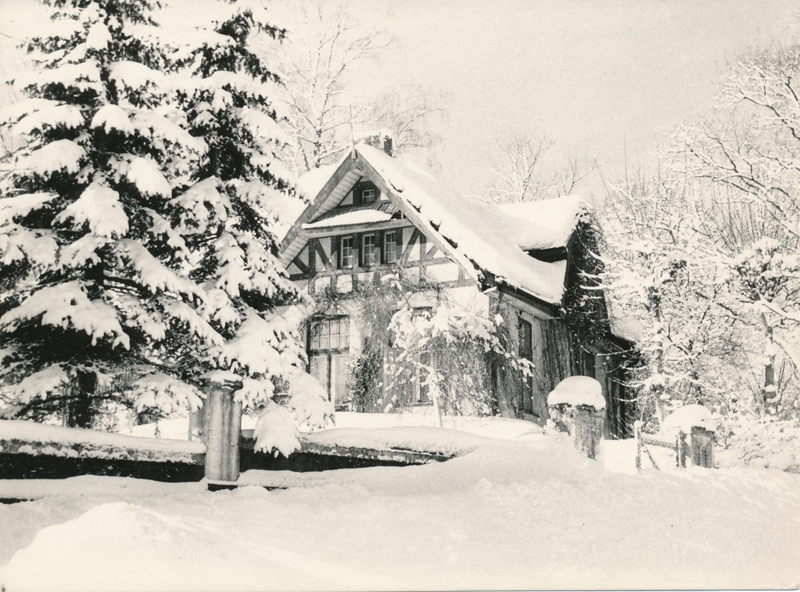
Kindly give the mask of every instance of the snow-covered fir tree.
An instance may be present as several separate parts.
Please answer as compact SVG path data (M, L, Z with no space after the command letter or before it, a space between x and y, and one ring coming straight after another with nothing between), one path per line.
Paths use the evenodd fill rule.
M69 425L89 426L102 401L109 398L139 410L153 407L165 413L201 403L200 383L209 378L242 382L235 396L250 408L270 398L281 378L298 371L302 356L292 324L274 311L276 306L295 301L298 295L278 263L272 226L292 185L280 158L285 141L278 122L283 116L276 75L251 49L253 38L280 39L283 31L270 25L262 5L224 4L210 26L172 36L154 21L154 3L141 0L52 0L53 29L29 42L38 69L14 82L29 98L5 110L3 120L28 140L6 165L0 204L0 332L5 416L43 419L67 408Z

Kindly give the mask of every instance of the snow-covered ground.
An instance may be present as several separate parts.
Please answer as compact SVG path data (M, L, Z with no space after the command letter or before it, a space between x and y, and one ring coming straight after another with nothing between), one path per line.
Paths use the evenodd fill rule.
M41 498L34 501L0 506L0 581L9 590L244 590L604 588L795 588L800 580L800 475L755 468L629 473L635 448L628 442L605 444L605 465L580 457L564 435L546 434L524 422L487 420L458 421L472 433L475 451L444 463L405 467L383 467L310 473L248 471L240 479L249 486L234 491L208 492L204 483L168 484L123 478L81 477L58 481L0 481L0 497ZM379 421L339 415L340 434L356 431L354 423ZM452 429L439 431L444 439L453 439ZM409 424L406 434L423 429ZM405 414L400 422L419 422Z

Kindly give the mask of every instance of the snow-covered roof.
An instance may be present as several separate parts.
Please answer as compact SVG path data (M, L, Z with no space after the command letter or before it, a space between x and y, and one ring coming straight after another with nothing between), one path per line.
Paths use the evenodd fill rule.
M324 165L307 172L299 177L296 184L300 194L305 198L312 201L317 195L337 168L339 163L329 165Z
M638 319L631 314L625 312L615 299L613 291L606 291L606 301L611 333L616 336L626 340L632 343L640 343L642 340L642 327Z
M446 250L458 262L492 274L498 283L509 285L548 303L560 303L563 292L567 261L544 262L530 256L525 251L565 247L583 206L578 198L570 196L547 201L501 206L458 195L427 170L410 161L402 161L366 144L359 144L353 153L336 164L305 175L300 181L310 198L314 188L319 193L331 177L348 160L365 169L360 172L369 177L369 167L377 173L410 219L419 218L430 227L422 230L438 233ZM323 212L329 211L335 206L326 195L318 195L311 207ZM290 233L281 248L286 252L294 241L303 240L300 233ZM308 218L298 221L301 229L315 228L318 224ZM336 217L337 224L352 223L347 213ZM329 218L323 222L325 227L332 226Z
M352 210L339 215L328 217L313 223L302 224L304 229L334 227L387 221L391 219L392 215L390 213L374 209L365 209Z

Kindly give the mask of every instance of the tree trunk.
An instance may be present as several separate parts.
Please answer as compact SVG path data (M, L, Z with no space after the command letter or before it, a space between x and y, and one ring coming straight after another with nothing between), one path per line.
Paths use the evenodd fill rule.
M773 334L773 328L769 323L764 312L760 313L760 319L764 336L764 369L762 391L762 399L760 409L762 414L766 411L771 400L775 398L777 394L775 388L774 368L775 356L775 344Z
M95 412L93 395L96 389L97 378L95 374L90 372L78 372L76 379L71 386L71 394L67 403L66 425L69 427L88 429L92 428L92 422Z
M654 309L655 318L658 328L656 333L658 346L656 348L654 354L654 362L655 372L660 378L660 382L652 389L659 426L663 425L665 418L665 410L662 398L666 391L666 379L664 375L664 350L663 346L664 334L664 330L660 308L656 303Z

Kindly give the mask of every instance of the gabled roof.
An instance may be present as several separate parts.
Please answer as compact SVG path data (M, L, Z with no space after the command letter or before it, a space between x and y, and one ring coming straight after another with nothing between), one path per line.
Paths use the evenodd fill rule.
M369 214L357 214L360 210L344 212L332 218L324 216L334 209L362 176L368 178L380 188L416 227L424 231L438 247L477 279L481 272L489 272L498 284L511 286L547 303L559 304L563 293L567 261L563 260L548 263L531 257L525 251L565 248L583 207L578 197L566 197L545 201L499 206L457 195L429 172L411 162L402 162L371 146L360 144L336 165L329 167L324 175L315 170L310 179L303 179L299 185L307 190L319 188L311 204L301 215L287 234L281 246L281 259L286 265L299 253L307 240L302 231L323 222L326 227L338 218L338 225L349 221L341 219L352 214L364 216L386 215L379 211Z

